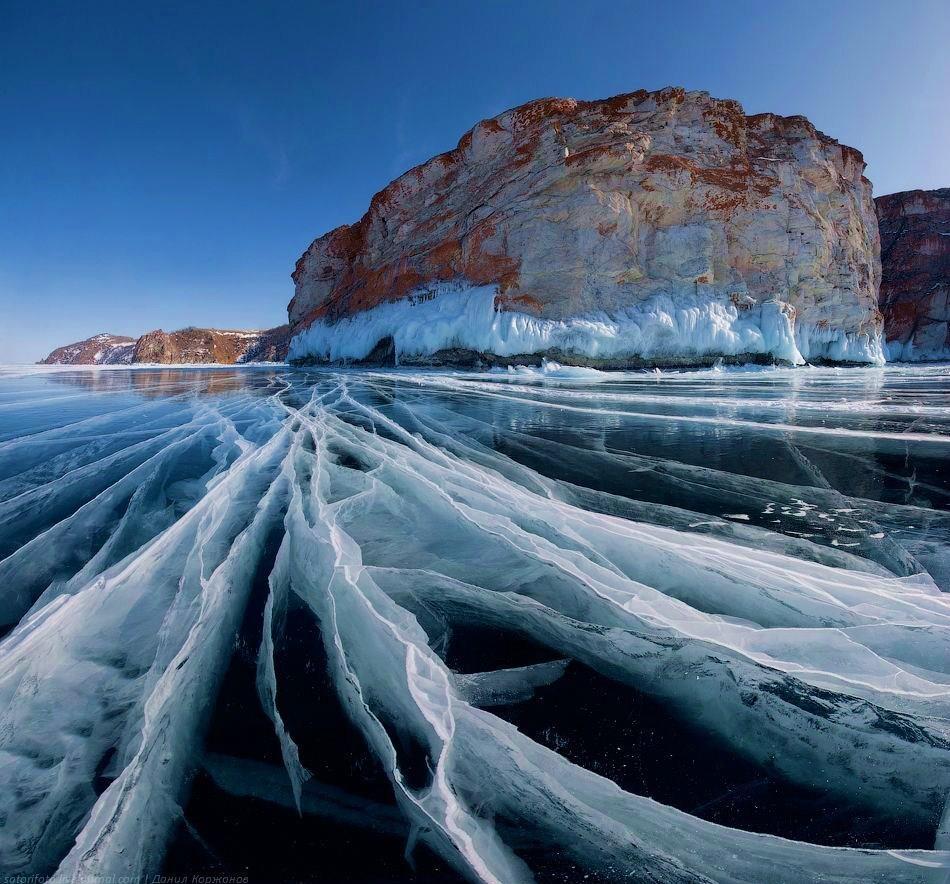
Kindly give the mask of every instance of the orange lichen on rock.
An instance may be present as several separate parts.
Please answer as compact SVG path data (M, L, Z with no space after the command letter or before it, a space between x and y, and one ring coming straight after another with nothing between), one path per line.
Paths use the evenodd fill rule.
M721 101L704 111L705 115L721 139L734 145L741 146L744 141L746 129L746 117L740 103L733 101Z
M492 252L486 246L486 240L493 235L493 228L486 226L475 231L468 237L463 270L461 277L476 285L496 285L502 293L517 285L520 266L516 258L501 252Z
M541 300L529 293L523 293L516 295L512 295L502 292L496 300L496 307L501 310L508 310L536 315L540 315L543 309L543 303Z

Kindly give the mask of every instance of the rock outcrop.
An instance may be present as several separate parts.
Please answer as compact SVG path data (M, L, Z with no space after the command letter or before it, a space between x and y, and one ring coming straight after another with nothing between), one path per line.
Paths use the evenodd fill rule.
M87 339L60 347L52 351L40 364L122 364L131 362L136 339L131 337L114 335L109 333L101 333Z
M56 349L44 360L43 364L124 364L146 363L169 364L232 364L254 362L281 362L286 359L289 340L289 327L285 325L261 331L246 331L188 328L172 332L156 331L150 332L136 339L105 334L100 334L81 342Z
M880 299L889 358L897 360L950 360L950 187L931 191L916 190L879 197L876 201L880 229L882 272Z
M289 325L285 324L277 327L259 332L256 340L252 341L241 360L245 363L268 362L284 362L287 358L290 340L290 330Z
M568 362L608 365L706 361L717 357L874 362L883 360L877 299L880 269L877 221L861 154L821 133L803 117L747 116L738 102L711 98L707 93L670 88L655 92L636 92L601 101L540 99L479 123L451 150L407 172L375 196L362 220L317 238L297 262L289 314L292 329L291 360L312 361L395 358L402 362L511 361L544 354Z
M267 348L267 344L261 342L275 340L282 328L259 331L243 331L206 329L189 327L175 332L153 331L141 336L136 343L133 359L133 363L188 364L230 364L252 361L249 356ZM271 351L275 356L278 349L272 347ZM260 361L264 358L259 356L254 361Z

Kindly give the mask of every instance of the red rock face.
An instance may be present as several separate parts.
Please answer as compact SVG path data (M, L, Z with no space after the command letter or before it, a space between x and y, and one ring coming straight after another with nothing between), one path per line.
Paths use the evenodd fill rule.
M225 332L209 329L188 328L169 333L159 330L145 334L138 339L133 357L134 363L208 363L231 364L236 362L247 348L249 341L242 332Z
M880 291L880 307L884 317L885 333L891 358L920 359L950 359L950 212L950 188L929 191L914 190L880 197L876 200L881 240L882 279Z
M56 349L42 362L46 364L108 364L115 363L204 364L231 364L249 362L281 362L286 359L289 340L289 327L285 325L262 331L247 331L189 328L167 333L161 330L150 332L137 339L105 334Z
M283 326L263 331L247 331L189 328L169 333L160 330L148 333L138 339L132 361L136 363L187 364L231 364L250 361L283 361L286 357L287 326Z
M375 196L360 222L342 226L315 240L297 262L289 317L294 333L319 320L331 322L445 282L498 286L497 307L554 320L635 305L656 294L694 292L716 298L782 299L821 337L827 330L878 335L878 233L871 192L860 153L818 132L804 117L747 116L738 102L714 99L705 93L671 88L651 93L641 91L601 101L548 99L532 102L478 124L451 150L404 174Z

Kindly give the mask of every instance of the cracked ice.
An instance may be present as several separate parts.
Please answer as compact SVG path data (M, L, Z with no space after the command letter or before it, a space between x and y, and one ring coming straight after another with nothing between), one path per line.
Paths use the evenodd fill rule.
M486 373L282 369L58 371L4 369L0 384L0 871L86 881L189 872L255 873L259 880L696 881L943 882L950 873L950 481L950 376L945 367L606 374L547 366Z

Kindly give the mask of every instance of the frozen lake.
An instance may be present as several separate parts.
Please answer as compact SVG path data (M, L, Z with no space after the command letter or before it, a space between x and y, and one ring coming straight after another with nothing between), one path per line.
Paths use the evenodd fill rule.
M251 881L498 881L946 881L950 862L950 367L736 369L654 373L607 373L550 366L486 373L245 368L0 368L0 873L107 879L109 875L247 875Z

